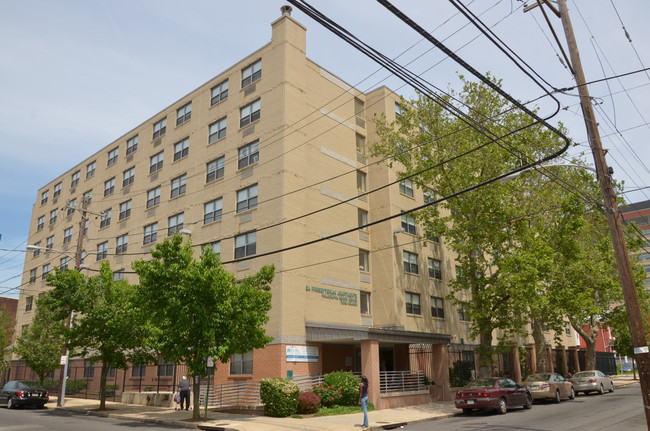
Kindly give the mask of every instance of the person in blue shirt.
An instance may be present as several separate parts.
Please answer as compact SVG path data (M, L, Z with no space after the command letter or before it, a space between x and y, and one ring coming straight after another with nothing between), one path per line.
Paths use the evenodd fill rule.
M367 409L368 397L368 380L366 376L361 376L361 382L359 388L359 404L363 407L364 419L363 424L360 428L364 429L369 427Z

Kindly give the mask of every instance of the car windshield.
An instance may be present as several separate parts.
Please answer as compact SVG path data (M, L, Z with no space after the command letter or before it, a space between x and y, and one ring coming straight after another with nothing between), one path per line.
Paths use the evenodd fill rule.
M474 380L469 382L469 383L464 387L469 389L472 388L494 387L493 386L494 384L494 380L490 379L477 379L479 380Z
M582 371L584 372L579 372L575 373L573 377L575 378L586 377L592 377L596 374L592 371Z
M541 381L548 381L550 378L550 374L534 374L529 376L524 380L528 382Z

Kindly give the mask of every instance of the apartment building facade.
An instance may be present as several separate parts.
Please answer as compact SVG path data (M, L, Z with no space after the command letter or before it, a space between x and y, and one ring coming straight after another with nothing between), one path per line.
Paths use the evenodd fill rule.
M272 308L266 330L274 339L267 347L233 356L229 364L217 366L216 382L256 380L270 376L321 374L337 370L359 371L370 377L371 399L378 408L428 401L428 393L395 399L379 394L380 372L414 369L413 350L426 347L432 356L428 377L435 381L439 399L448 396L448 368L453 358L471 358L474 345L464 313L447 299L449 281L455 277L454 256L439 239L422 240L423 233L407 210L424 203L427 196L410 181L397 182L397 173L368 155L367 146L377 140L373 118L378 114L394 120L399 96L383 86L364 94L309 59L306 54L306 29L284 9L281 17L272 23L272 41L40 188L33 209L28 243L34 246L25 258L24 288L18 301L17 328L24 328L33 319L35 298L47 289L45 278L54 267L74 267L82 198L90 214L83 230L81 258L87 275L92 275L105 258L110 262L115 277L138 283L130 264L146 257L155 243L178 231L191 238L198 256L201 246L213 246L228 270L241 278L273 263L277 271L272 286ZM362 226L390 216L394 218L369 226Z

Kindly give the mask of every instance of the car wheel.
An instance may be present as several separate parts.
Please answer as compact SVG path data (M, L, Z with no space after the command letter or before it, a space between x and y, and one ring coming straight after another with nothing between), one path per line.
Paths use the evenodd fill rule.
M15 406L11 397L9 397L7 401L7 409L11 409L15 407Z
M571 400L575 399L576 395L574 388L571 388L569 399Z
M526 398L526 402L523 407L525 408L523 409L531 409L533 404L533 400L531 395L527 393Z
M500 398L498 404L497 412L500 414L505 414L507 411L507 406L506 401L504 398Z
M556 390L555 396L553 400L554 403L560 403L561 399L559 390Z
M605 394L604 393L604 388L602 384L603 383L601 383L598 393L601 395Z
M462 412L465 415L469 415L471 414L473 409L469 408L464 408L463 407Z
M614 385L612 381L611 386L609 390L610 394L612 392L614 392Z

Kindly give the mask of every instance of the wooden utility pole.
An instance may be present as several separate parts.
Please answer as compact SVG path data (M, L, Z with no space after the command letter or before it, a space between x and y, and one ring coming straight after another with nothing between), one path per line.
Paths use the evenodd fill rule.
M638 366L647 427L650 431L650 356L644 329L644 324L630 262L624 239L620 216L611 180L612 171L608 168L604 155L591 100L586 83L576 42L568 12L566 0L558 0L559 14L565 32L575 79L580 96L580 100L590 145L594 159L607 216L611 236L619 273L626 309L628 314L634 349L635 359Z

